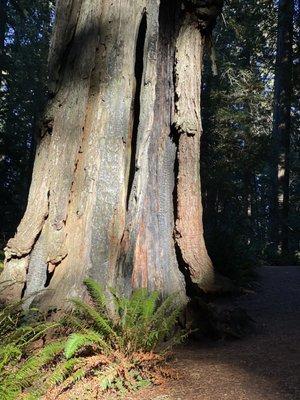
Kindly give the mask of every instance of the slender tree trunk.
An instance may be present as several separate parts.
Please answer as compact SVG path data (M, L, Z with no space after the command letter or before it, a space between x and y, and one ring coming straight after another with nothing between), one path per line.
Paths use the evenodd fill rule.
M270 235L271 249L276 254L280 248L283 255L286 255L289 251L289 229L288 225L289 205L289 187L290 165L290 143L291 121L292 72L293 68L292 59L293 29L293 20L294 0L280 0L278 7L277 51L276 56L275 81L274 106L274 116L272 138L272 146L270 166L271 168L271 190L270 213Z
M247 242L252 244L254 240L256 231L255 218L255 198L253 180L255 180L255 176L251 171L247 170L244 173L244 177L245 195L244 200L245 198L245 210L246 216L245 221L248 221L247 228L248 226L247 234L248 232Z
M42 122L27 210L15 236L7 244L5 268L0 280L14 283L1 293L6 299L32 296L45 308L52 306L66 307L65 299L75 295L84 296L83 279L90 275L106 288L114 287L127 294L135 287L146 287L150 290L158 290L163 294L178 292L178 302L186 302L185 274L203 290L208 290L213 282L213 269L204 245L203 234L200 177L200 138L201 134L200 93L204 31L209 29L221 7L221 1L208 1L206 9L197 8L197 17L190 6L184 8L179 0L126 0L122 1L94 0L59 0L57 4L57 18L49 58L52 97Z
M2 90L1 85L2 87L2 80L6 62L5 59L5 36L7 24L7 0L0 0L0 89Z

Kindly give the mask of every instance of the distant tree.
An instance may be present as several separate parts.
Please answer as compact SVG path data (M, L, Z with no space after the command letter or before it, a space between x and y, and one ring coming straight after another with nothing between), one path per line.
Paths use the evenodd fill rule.
M299 129L300 131L300 0L295 1L294 23L293 68L293 88L291 114L291 131L290 154L290 175L289 198L290 196L289 209L288 226L289 230L288 235L289 255L290 262L295 262L294 259L300 256L300 162L299 158L300 140Z
M284 257L289 254L289 220L290 198L290 151L291 129L291 112L293 81L293 26L294 4L294 0L279 0L278 10L277 44L276 57L275 80L274 105L274 116L270 165L271 169L271 190L270 213L270 237L271 247L274 253L280 251Z

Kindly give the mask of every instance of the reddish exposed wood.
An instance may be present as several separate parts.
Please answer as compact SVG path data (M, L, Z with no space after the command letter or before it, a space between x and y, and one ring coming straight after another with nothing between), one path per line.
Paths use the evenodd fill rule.
M141 287L146 288L148 287L148 268L149 270L148 261L148 247L150 250L150 245L149 240L147 244L147 234L144 223L142 222L139 228L136 243L136 248L134 260L134 267L132 275L132 287L137 288Z
M188 14L180 30L176 46L175 87L176 92L175 115L175 126L179 134L178 159L177 204L177 217L175 235L183 259L190 274L192 281L197 284L204 290L208 290L214 280L212 264L206 250L203 233L200 168L200 139L202 131L200 111L201 81L203 49L204 41L196 22Z

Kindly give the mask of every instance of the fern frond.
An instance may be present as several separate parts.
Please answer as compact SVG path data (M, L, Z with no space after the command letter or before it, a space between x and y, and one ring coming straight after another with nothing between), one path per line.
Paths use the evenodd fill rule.
M92 320L95 325L104 336L111 336L115 337L116 335L110 324L110 321L106 318L101 315L96 309L79 299L73 299L70 301L74 304L78 311L84 312L86 316L87 316Z
M170 336L172 336L174 328L178 321L178 318L181 312L181 308L176 305L176 298L175 294L169 296L163 300L161 304L149 319L150 319L148 327L150 326L149 334L148 334L144 343L147 350L152 350L161 342L165 340Z
M83 379L86 375L87 373L87 369L85 368L80 368L74 372L71 377L72 384L73 383L74 383L78 381Z
M125 297L120 296L115 289L111 288L110 287L110 291L113 296L113 298L115 306L116 313L118 317L118 325L122 327L124 327L126 323L127 314L128 308L128 303L129 299Z
M5 383L7 382L1 382L0 389L0 398L6 400L17 400L21 392L21 389L15 385L10 385Z
M22 397L22 400L40 400L44 393L41 389L40 389L30 392Z
M118 365L115 363L108 367L100 374L99 375L100 387L102 390L106 390L111 388L115 379L117 378L118 374Z
M143 305L143 319L147 321L150 317L152 317L155 311L157 305L158 297L159 299L159 294L156 290L149 295L147 297Z
M136 328L137 325L140 325L143 318L143 308L147 298L148 293L146 289L138 289L132 293L131 298L122 297L118 296L114 293L116 308L120 319L119 323L124 329L128 330Z
M106 311L106 301L104 293L102 288L99 283L98 283L94 280L90 278L85 278L84 283L86 287L91 298L95 304L97 306L98 310L103 312Z
M25 388L30 387L36 374L40 369L51 361L59 354L63 351L65 344L64 340L59 342L55 342L47 345L40 353L29 358L19 369L14 376L15 382L19 384L21 388Z
M45 362L49 362L50 361L60 353L61 353L64 348L65 344L65 341L63 340L59 341L57 341L49 344L45 347L42 350L40 354L41 355L41 359Z
M74 333L70 335L66 343L64 351L64 356L68 359L72 358L79 350L85 347L92 345L96 345L103 350L107 350L109 347L103 338L101 334L92 330L87 330L83 333Z
M63 317L61 324L64 327L70 328L75 331L80 331L86 328L90 325L89 320L88 322L81 311L79 314L79 312L75 310L75 312L73 312Z
M146 301L148 296L148 292L147 289L142 288L133 292L128 302L128 319L127 324L132 324L133 327L137 321L141 319L141 317L143 314L144 309L144 305Z
M174 308L176 309L172 310L168 316L166 316L158 328L161 333L166 333L166 334L170 333L176 324L181 311L180 309Z
M51 386L58 385L64 382L72 373L75 367L79 365L82 360L82 358L72 358L65 361L66 362L59 363L51 375L49 379L49 385Z
M176 305L176 295L175 294L171 295L170 295L164 299L157 309L153 315L152 320L155 325L160 325L164 320L166 316L170 314L173 310L177 308Z
M3 346L0 347L0 374L2 370L2 369L10 363L13 359L17 359L21 357L22 353L22 351L13 343Z

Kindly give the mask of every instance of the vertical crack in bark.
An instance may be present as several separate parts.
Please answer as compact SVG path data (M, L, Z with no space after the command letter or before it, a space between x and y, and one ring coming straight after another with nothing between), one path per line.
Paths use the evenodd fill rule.
M46 281L44 287L45 288L49 287L49 286L54 275L55 269L54 269L51 271L50 272L48 267L46 274Z
M21 300L24 298L27 287L27 281L25 281L24 286L21 292L21 297L20 295Z
M129 173L128 184L127 198L126 205L126 209L128 210L129 201L132 190L135 175L136 169L137 171L136 164L137 140L139 123L140 121L140 101L142 81L144 69L144 51L147 28L147 15L144 11L139 27L136 45L135 64L135 68L134 75L135 73L136 86L134 99L133 104L133 124L131 140L131 153Z

